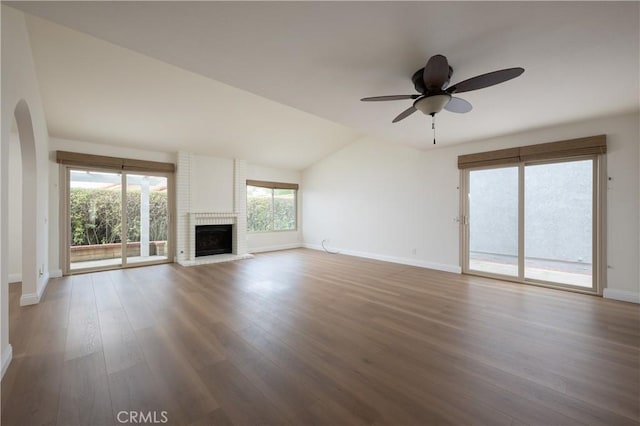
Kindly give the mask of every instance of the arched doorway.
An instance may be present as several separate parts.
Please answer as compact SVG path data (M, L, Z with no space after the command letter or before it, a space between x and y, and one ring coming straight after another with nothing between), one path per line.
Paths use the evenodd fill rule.
M37 260L37 195L37 189L38 173L36 161L36 146L31 115L26 101L20 100L15 108L14 115L17 127L20 147L22 172L22 207L21 211L22 217L21 231L22 243L21 269L22 287L21 305L36 303L32 296L24 297L28 295L37 295L37 283L39 271ZM9 200L10 204L14 200Z

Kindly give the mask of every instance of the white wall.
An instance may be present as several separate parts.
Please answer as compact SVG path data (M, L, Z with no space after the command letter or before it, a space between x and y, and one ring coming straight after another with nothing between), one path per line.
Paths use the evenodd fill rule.
M303 202L304 216L303 233L305 244L318 248L323 239L330 239L329 247L349 253L453 271L460 270L459 225L453 220L459 215L459 194L460 174L457 168L457 156L461 154L603 134L607 135L608 145L607 164L610 181L607 196L607 254L609 267L607 277L610 296L615 297L611 290L628 296L640 294L640 275L638 270L640 201L639 188L638 113L634 113L543 129L451 147L434 148L425 145L425 151L418 151L365 137L303 171L304 198ZM446 129L441 138L446 139Z
M190 180L191 200L191 212L233 212L234 208L234 160L193 154L191 158L191 176Z
M303 232L305 244L318 248L324 239L328 248L346 253L454 271L458 271L458 226L453 220L458 214L458 171L444 150L434 150L431 155L370 138L363 138L304 171L303 176L304 197L303 202L304 219Z
M247 236L249 251L253 253L264 251L269 251L294 248L302 246L302 200L304 188L300 187L297 196L297 230L293 231L264 232L258 233L248 233ZM256 165L248 164L247 169L247 179L269 181L273 182L294 183L301 184L302 180L302 173L294 170L279 169L264 167Z
M22 269L22 166L21 159L20 144L17 133L11 133L9 147L8 182L8 197L9 201L8 210L8 220L9 224L8 235L8 252L9 282L20 282Z
M60 226L60 197L59 186L62 167L55 160L55 151L67 151L88 154L110 156L142 160L175 163L177 154L164 152L135 149L94 143L83 141L78 141L55 138L50 138L49 149L49 214L51 226L49 228L49 254L50 274L54 276L59 275L62 269L60 247L60 234L62 230Z
M8 205L10 201L8 191L8 170L10 131L16 110L20 116L17 122L21 141L22 155L29 167L23 180L23 184L29 191L23 190L25 202L23 210L23 250L29 253L28 257L23 256L22 278L23 282L23 294L20 302L37 303L49 277L43 272L48 270L48 242L47 237L48 185L47 167L48 133L27 31L23 14L10 7L2 5L2 76L0 170L0 342L3 374L11 358L11 348L9 344L8 321Z

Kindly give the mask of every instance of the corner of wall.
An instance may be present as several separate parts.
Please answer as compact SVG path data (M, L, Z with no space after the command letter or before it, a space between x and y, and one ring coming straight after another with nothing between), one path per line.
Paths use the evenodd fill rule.
M13 351L12 350L12 346L13 345L9 344L2 353L1 358L1 369L0 380L3 378L12 360Z
M246 161L237 159L234 162L234 211L237 215L236 220L236 225L237 229L236 234L236 250L235 254L240 255L248 253L247 234L247 224L246 191L247 167Z
M191 153L180 151L177 156L176 177L176 227L176 260L179 262L187 260L187 251L190 242L188 233L189 223L189 213L191 210L191 191L190 187L191 177Z
M640 304L640 292L636 292L621 290L610 288L605 288L603 292L603 297L609 299Z
M23 293L20 298L20 306L26 306L36 304L38 304L40 301L48 284L50 277L50 273L46 272L43 276L37 283L37 288L36 292L30 293Z

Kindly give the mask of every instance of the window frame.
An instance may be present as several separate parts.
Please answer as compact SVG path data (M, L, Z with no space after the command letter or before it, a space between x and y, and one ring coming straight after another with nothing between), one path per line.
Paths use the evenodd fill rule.
M606 182L606 163L604 154L592 154L523 161L461 168L460 173L461 184L460 199L460 222L461 226L460 237L460 256L462 273L470 275L479 276L519 283L561 289L581 293L601 295L606 285L606 236L605 232ZM524 171L527 166L534 165L571 162L582 160L593 160L592 191L592 251L593 255L592 288L582 288L578 286L534 279L525 277L524 222ZM516 277L474 270L469 268L469 251L470 247L469 230L469 179L470 171L489 169L494 169L518 166L518 207L518 276Z
M59 243L62 272L64 276L94 272L114 270L170 263L174 263L176 246L175 199L175 178L174 173L166 170L158 170L154 171L149 169L142 171L121 169L114 167L65 164L61 161L59 165L60 170L59 181L61 190L59 196L60 202L59 209L60 213L59 222L59 228L64 234L60 235ZM87 171L115 173L120 175L122 189L127 187L127 175L132 174L148 173L149 175L167 178L167 227L167 258L165 259L136 262L129 263L126 258L126 251L127 237L121 238L122 255L120 264L104 266L76 268L72 269L70 262L71 224L70 209L70 197L71 171ZM127 220L126 209L120 211L122 229L127 229ZM126 191L122 191L122 206L126 205L127 195Z
M247 189L249 186L268 189L271 191L271 224L272 228L275 228L275 190L279 189L284 190L292 190L294 198L293 200L294 214L294 227L289 229L277 229L253 231L249 229L249 215L247 214L247 234L261 234L270 233L293 232L298 232L298 197L299 185L290 183L247 180L246 185ZM247 190L246 193L247 213L249 208L249 191Z

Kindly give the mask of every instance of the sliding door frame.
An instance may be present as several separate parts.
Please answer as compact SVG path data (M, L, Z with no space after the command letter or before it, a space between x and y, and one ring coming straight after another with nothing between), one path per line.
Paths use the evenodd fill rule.
M161 171L147 171L141 172L130 170L123 170L111 168L68 165L59 165L62 170L60 174L60 221L59 229L63 232L59 239L60 253L63 275L70 275L101 271L112 270L169 263L174 262L176 245L175 214L175 190L174 173ZM120 174L122 190L121 215L121 263L118 265L72 269L70 267L71 228L70 207L70 188L71 170L80 170ZM138 175L158 176L167 178L167 215L168 236L167 247L167 259L136 262L131 264L127 263L126 246L128 237L127 232L127 212L125 207L127 199L127 174Z
M604 155L585 155L534 161L525 161L479 167L460 169L461 188L460 197L460 207L461 267L464 274L486 277L507 281L566 290L582 293L602 295L602 291L606 284L606 231L605 227L606 213L606 163ZM531 165L563 163L582 160L593 160L592 177L592 287L583 289L577 286L565 284L525 278L525 225L524 221L525 195L525 167ZM469 223L469 176L471 171L497 169L506 167L518 167L518 276L516 277L474 270L469 268L469 252L470 248Z

